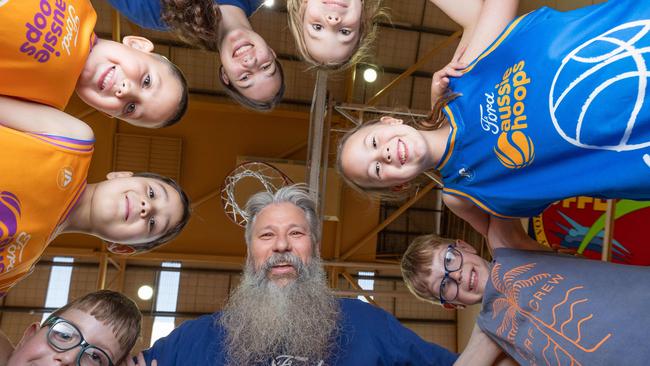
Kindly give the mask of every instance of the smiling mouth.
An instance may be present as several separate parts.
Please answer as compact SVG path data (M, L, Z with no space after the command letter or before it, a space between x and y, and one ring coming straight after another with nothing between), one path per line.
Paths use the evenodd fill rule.
M116 66L112 66L105 71L99 79L98 83L98 87L101 92L107 88L111 89L110 88L114 83L114 78L116 70Z
M470 292L475 290L477 287L477 275L475 270L472 270L470 274L469 285L469 290Z
M290 272L294 272L295 270L294 266L288 263L281 263L271 267L271 272L272 272L276 274L282 274Z
M125 196L126 203L125 216L125 221L128 221L130 209L130 202L128 198L128 196Z
M248 42L245 42L235 48L233 52L232 57L235 58L239 57L244 54L248 51L252 49L254 45Z
M402 166L406 163L408 156L408 150L404 142L400 139L399 141L398 139L398 157L401 164Z
M337 6L343 8L348 8L348 4L346 2L342 1L331 0L330 0L323 1L323 4Z

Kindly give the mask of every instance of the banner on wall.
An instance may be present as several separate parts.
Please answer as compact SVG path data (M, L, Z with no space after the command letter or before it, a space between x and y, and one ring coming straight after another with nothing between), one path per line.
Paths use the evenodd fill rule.
M560 249L564 252L577 253L591 259L600 259L601 255L606 216L606 200L588 197L574 197L557 202L547 208L542 214L531 219L529 231L530 235L538 241L555 249ZM616 202L614 232L612 250L612 261L618 263L640 265L650 265L650 201L620 200Z

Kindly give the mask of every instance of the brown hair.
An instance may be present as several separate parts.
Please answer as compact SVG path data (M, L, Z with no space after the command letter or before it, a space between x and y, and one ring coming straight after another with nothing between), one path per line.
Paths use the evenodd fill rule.
M243 106L252 110L259 111L267 111L271 110L280 102L284 95L285 89L285 82L283 70L281 63L276 58L275 61L276 67L281 79L281 85L277 93L271 100L264 102L257 101L246 97L238 90L234 86L232 83L225 83L222 76L224 72L223 66L219 66L219 74L218 79L226 94Z
M218 3L213 0L161 0L162 6L162 11L161 18L174 32L179 38L188 43L207 50L214 51L218 51L218 34L219 24L221 20L221 14Z
M431 176L435 176L439 177L439 173L432 169L423 172L410 181L395 187L364 187L349 179L345 174L342 168L342 162L341 153L346 142L352 135L366 127L380 122L380 119L376 119L357 126L349 131L341 137L338 143L336 168L343 181L356 191L368 195L373 198L391 201L397 201L405 199L432 181ZM431 112L428 117L420 120L409 119L405 121L405 124L419 130L429 131L438 129L444 125L447 121L445 114L443 112L444 107L451 101L461 95L448 91L435 103Z
M114 364L119 365L128 356L139 336L141 328L142 316L135 302L126 296L118 292L107 290L100 290L76 299L64 306L56 310L51 316L60 316L68 310L75 309L82 311L90 315L100 322L111 327L113 334L117 339L123 353Z
M133 177L137 177L152 178L165 183L172 187L179 195L183 208L181 219L178 224L170 228L160 237L149 242L130 245L138 253L149 251L166 243L177 237L187 224L191 216L190 199L177 182L170 178L155 173L147 172L141 172L133 174Z
M435 249L441 247L454 244L454 240L443 238L433 234L419 236L414 239L405 252L401 261L401 268L402 276L407 287L411 293L421 300L440 305L439 299L432 294L428 287L426 280L431 274L432 270L432 263Z
M321 69L332 70L344 70L360 62L364 62L370 57L372 46L377 36L377 24L382 18L387 19L388 17L386 11L381 5L381 0L362 0L363 7L361 15L361 22L359 32L359 40L351 56L345 61L325 64L314 59L310 54L307 48L303 31L303 24L306 0L287 0L287 4L289 28L293 35L296 42L296 47L299 53L304 60L313 66Z
M180 68L165 57L161 55L155 54L158 56L165 62L166 62L173 75L177 80L181 87L181 97L179 101L178 107L176 111L172 117L163 123L160 127L167 127L176 124L184 116L187 111L188 107L189 95L188 84L186 79Z

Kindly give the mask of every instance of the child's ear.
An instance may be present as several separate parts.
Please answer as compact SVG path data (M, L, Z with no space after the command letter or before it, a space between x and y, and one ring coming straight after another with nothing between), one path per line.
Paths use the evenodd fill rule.
M138 251L137 250L131 246L127 245L109 242L107 242L106 245L108 251L114 254L123 255L130 255L134 254Z
M457 248L459 248L467 252L475 254L477 253L476 249L473 246L466 242L460 239L457 239L455 243Z
M219 71L219 75L223 83L227 85L230 85L230 81L227 75L223 66L220 66Z
M443 303L445 304L442 304L443 308L449 310L464 309L465 307L464 305L447 303Z
M149 53L153 51L154 47L152 42L146 38L137 36L127 36L123 38L122 43L127 46L135 49L140 51Z
M131 177L135 174L133 172L127 171L119 171L117 172L109 172L106 176L108 180L114 179L117 178L126 178Z
M403 120L401 119L397 119L391 116L382 116L380 119L381 123L383 123L391 125L396 125L403 124Z
M36 334L40 328L40 323L36 322L35 322L31 324L25 329L25 330L22 337L16 346L15 349L19 349Z

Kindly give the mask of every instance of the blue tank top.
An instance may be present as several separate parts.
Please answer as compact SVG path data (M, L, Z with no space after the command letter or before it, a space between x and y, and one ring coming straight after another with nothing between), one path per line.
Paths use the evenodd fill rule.
M136 1L130 0L108 0L113 7L132 22L144 28L152 29L162 31L169 31L168 25L161 19L162 7L160 0L140 0ZM216 2L220 5L230 5L238 7L244 11L247 17L251 16L263 2L262 0L221 0Z
M580 195L609 198L650 200L650 102L646 101L646 94L650 94L646 72L650 66L650 7L635 1L614 1L566 12L543 8L516 19L503 32L465 71L464 76L452 80L450 88L461 95L444 109L452 128L446 150L438 166L445 184L444 192L468 199L489 213L499 217L530 217L538 214L554 201Z
M544 252L496 249L490 275L486 285L481 312L477 320L478 326L521 365L587 365L591 366L628 365L647 365L650 357L650 349L645 344L650 321L646 313L650 295L648 284L650 277L650 267L613 264Z

